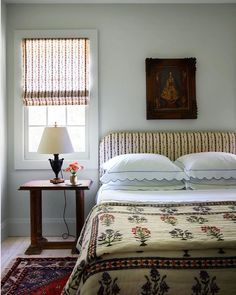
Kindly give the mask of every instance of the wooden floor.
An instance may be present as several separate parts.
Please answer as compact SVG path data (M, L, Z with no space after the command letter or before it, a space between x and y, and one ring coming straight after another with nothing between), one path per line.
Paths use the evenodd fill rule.
M41 254L39 255L25 255L24 253L30 243L30 238L26 237L8 237L1 245L1 274L5 274L11 265L13 260L17 257L69 257L67 256L74 257L78 257L78 255L76 254L71 254L71 250L69 249L61 249L47 250L43 250ZM61 240L61 238L57 238L53 237L55 238L50 238L50 241L56 241Z

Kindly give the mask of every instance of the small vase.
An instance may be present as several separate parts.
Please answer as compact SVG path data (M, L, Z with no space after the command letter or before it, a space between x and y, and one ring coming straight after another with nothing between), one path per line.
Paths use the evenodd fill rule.
M71 185L76 185L77 183L77 175L71 175L70 177L70 181Z

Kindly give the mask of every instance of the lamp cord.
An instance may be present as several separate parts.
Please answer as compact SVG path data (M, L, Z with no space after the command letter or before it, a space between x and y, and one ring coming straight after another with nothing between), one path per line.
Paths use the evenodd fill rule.
M65 189L63 192L64 192L64 201L63 216L63 220L66 227L66 232L63 233L62 236L63 239L68 239L68 237L72 237L75 238L75 236L70 234L69 228L66 220L65 216L67 205L67 197ZM61 169L61 176L63 180L63 174Z

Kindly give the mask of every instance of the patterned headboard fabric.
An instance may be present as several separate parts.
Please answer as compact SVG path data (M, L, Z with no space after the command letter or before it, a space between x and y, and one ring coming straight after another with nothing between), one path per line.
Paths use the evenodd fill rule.
M201 131L199 132L117 132L111 133L105 136L100 143L100 174L104 173L101 166L104 162L115 156L130 153L157 153L169 157L172 161L185 154L210 151L221 151L236 154L236 132L209 132Z

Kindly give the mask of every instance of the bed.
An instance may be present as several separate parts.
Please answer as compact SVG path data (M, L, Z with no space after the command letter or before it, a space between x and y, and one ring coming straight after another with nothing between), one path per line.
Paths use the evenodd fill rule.
M65 287L63 294L171 294L195 294L201 295L214 294L231 295L236 294L236 192L235 179L236 167L234 162L236 151L236 133L232 132L118 132L107 135L100 143L100 173L102 184L98 192L96 204L87 218L79 239L77 245L80 254L76 265ZM182 176L183 168L180 164L186 165L186 154L196 158L195 165L210 165L210 169L206 169L206 177L202 177L199 182L194 182L194 175ZM148 169L138 169L134 172L127 168L125 173L130 173L128 177L121 178L119 162L127 166L127 156L129 161L132 154L132 161L137 158L149 163ZM222 157L227 169L214 169L210 156L216 156ZM149 177L153 172L152 167L156 167L156 161L162 161L155 180ZM168 179L169 172L168 167L175 164L175 180ZM199 154L208 157L199 161ZM208 176L212 173L218 177L212 179ZM113 161L118 158L119 163L114 165ZM167 166L165 156L170 159ZM223 182L219 176L224 173ZM158 178L165 174L164 179ZM197 173L201 170L196 169Z

